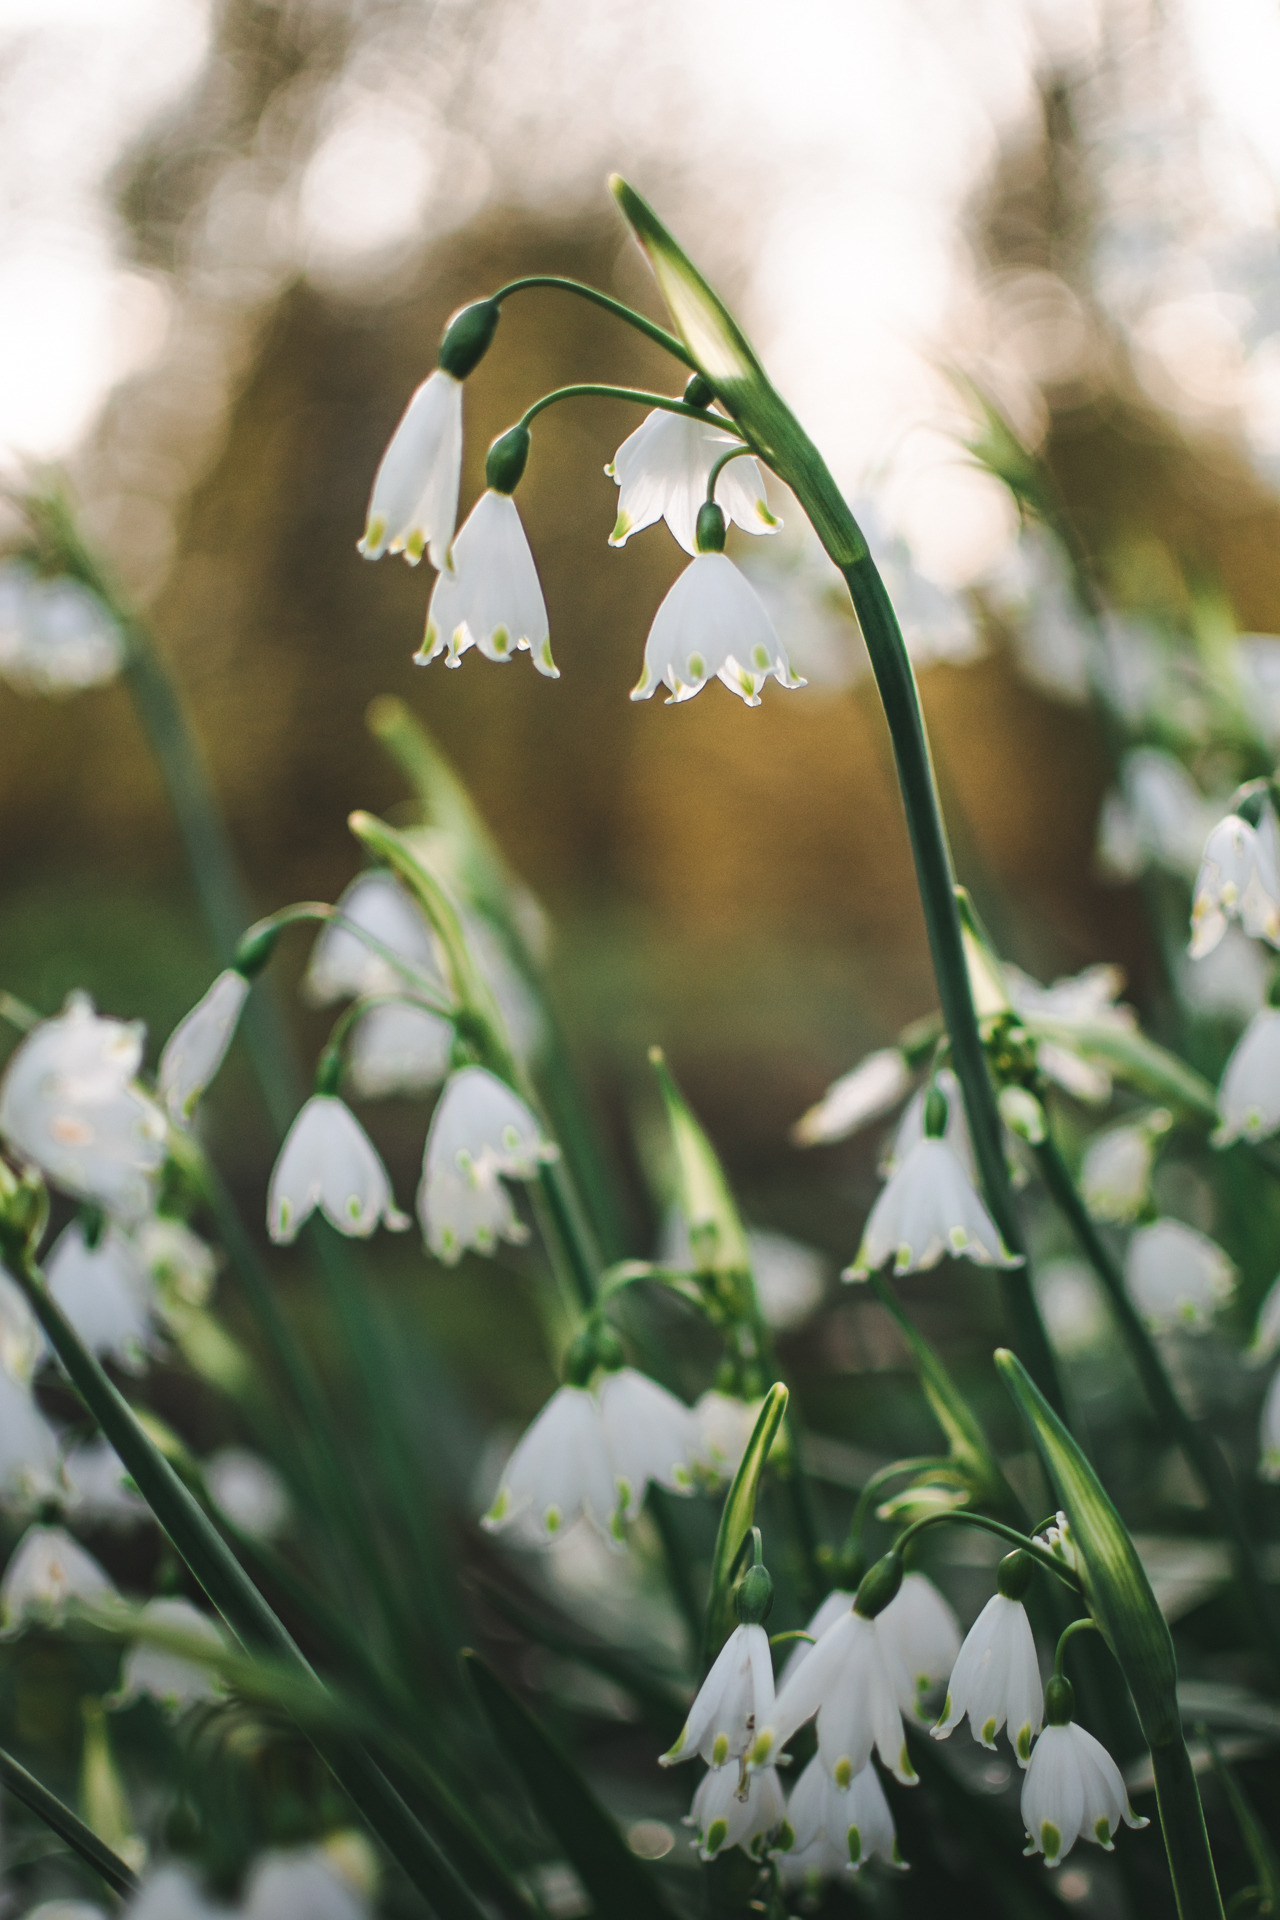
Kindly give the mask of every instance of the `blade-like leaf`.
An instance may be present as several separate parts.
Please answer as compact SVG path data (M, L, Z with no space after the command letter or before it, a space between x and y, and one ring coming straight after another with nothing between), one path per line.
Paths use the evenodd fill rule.
M745 1230L716 1153L673 1078L660 1048L650 1048L650 1060L657 1075L671 1132L680 1205L688 1227L694 1255L699 1270L726 1275L750 1275L751 1259Z
M460 1658L498 1745L521 1778L530 1797L563 1849L603 1920L675 1920L672 1912L650 1870L630 1851L612 1816L603 1808L566 1752L477 1653L465 1649Z
M94 1870L115 1893L127 1899L137 1890L138 1882L133 1870L79 1818L8 1753L0 1748L0 1784L39 1818Z
M770 1388L724 1504L714 1552L704 1640L704 1664L709 1666L732 1627L731 1585L739 1554L752 1526L762 1470L787 1408L788 1390L779 1381Z
M1017 1505L978 1421L937 1353L903 1310L884 1274L871 1274L868 1280L883 1307L891 1316L910 1349L922 1389L950 1447L951 1456L964 1473L977 1497L991 1499L1012 1507Z

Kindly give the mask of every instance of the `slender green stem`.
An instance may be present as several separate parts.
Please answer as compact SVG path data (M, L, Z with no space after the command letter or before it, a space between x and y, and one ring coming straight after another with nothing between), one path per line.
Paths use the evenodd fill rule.
M894 1461L870 1475L858 1496L848 1532L848 1546L851 1554L856 1554L867 1516L878 1493L893 1479L903 1474L915 1475L952 1467L953 1463L943 1456L921 1456Z
M753 450L748 444L731 448L717 459L711 468L708 478L705 497L706 502L710 504L715 503L715 489L721 474L730 462L737 458L752 454Z
M620 319L663 348L684 365L696 372L694 361L682 342L669 332L623 303L588 285L567 277L552 275L532 275L521 277L503 286L490 298L499 304L511 294L528 289L545 288L570 292Z
M110 1889L123 1899L128 1899L138 1890L138 1880L133 1870L72 1811L5 1750L0 1749L0 1783L53 1831L98 1874Z
M1122 1272L1091 1217L1051 1136L1034 1149L1049 1195L1062 1212L1104 1288L1133 1365L1166 1440L1178 1447L1204 1490L1211 1511L1230 1536L1239 1585L1249 1607L1257 1635L1280 1672L1280 1628L1272 1596L1242 1509L1234 1477L1211 1435L1198 1425L1183 1407L1148 1330L1129 1297Z
M1063 1630L1059 1637L1055 1654L1054 1671L1055 1675L1062 1676L1065 1670L1065 1656L1067 1647L1071 1639L1077 1634L1084 1631L1098 1631L1097 1623L1090 1615L1070 1622Z
M944 1524L958 1524L972 1526L992 1534L1027 1554L1046 1570L1079 1593L1081 1584L1077 1575L1062 1561L1019 1530L989 1516L965 1510L927 1514L906 1528L896 1543L896 1551L902 1554L918 1534L933 1526Z
M600 1267L600 1260L593 1234L575 1189L561 1162L542 1163L539 1170L538 1185L549 1253L554 1263L568 1276L573 1296L584 1310L590 1312L597 1304Z
M739 429L726 416L688 405L681 398L603 383L574 383L543 396L529 407L518 424L527 429L542 411L554 404L567 399L594 397L612 399L684 416L715 427L729 434L739 434ZM734 453L751 451L745 444L741 449L734 448Z
M1161 1827L1180 1920L1223 1920L1223 1908L1194 1770L1181 1735L1167 1744L1152 1744L1151 1755Z

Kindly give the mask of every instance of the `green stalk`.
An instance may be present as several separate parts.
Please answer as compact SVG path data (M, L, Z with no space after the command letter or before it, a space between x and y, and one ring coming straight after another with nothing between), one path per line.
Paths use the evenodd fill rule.
M0 1784L40 1819L95 1871L110 1889L122 1899L129 1899L138 1889L138 1880L132 1869L75 1814L12 1756L0 1748Z
M1223 1907L1193 1767L1184 1741L1180 1737L1166 1745L1153 1743L1150 1749L1162 1834L1170 1869L1180 1920L1223 1920Z
M1237 1579L1252 1615L1256 1633L1280 1673L1280 1629L1268 1586L1242 1510L1234 1477L1211 1435L1198 1425L1183 1407L1153 1340L1127 1293L1123 1274L1091 1218L1051 1135L1034 1149L1049 1194L1064 1215L1104 1289L1136 1372L1166 1440L1178 1447L1204 1491L1210 1510L1230 1534Z

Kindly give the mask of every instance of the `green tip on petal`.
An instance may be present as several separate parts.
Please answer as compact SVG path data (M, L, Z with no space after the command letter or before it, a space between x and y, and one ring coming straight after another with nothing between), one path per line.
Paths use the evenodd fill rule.
M1056 1864L1061 1851L1062 1838L1059 1830L1053 1822L1045 1821L1041 1823L1040 1834L1041 1847L1048 1865Z
M705 1837L704 1847L707 1854L714 1854L723 1846L727 1836L727 1822L722 1818L717 1818L710 1826Z
M1106 1850L1112 1850L1112 1836L1110 1824L1105 1817L1100 1817L1094 1824L1094 1835L1096 1842Z
M681 1732L674 1744L663 1754L659 1758L659 1765L668 1766L677 1762L682 1756L687 1728L682 1728Z
M851 1825L847 1831L847 1843L850 1865L856 1867L861 1864L862 1856L862 1845L860 1831L856 1825Z
M624 543L632 528L632 517L623 511L618 516L614 527L609 537L609 545L617 547ZM606 473L610 473L612 469L606 468Z
M500 1489L492 1505L484 1517L485 1522L490 1525L500 1524L507 1516L510 1504L509 1490L505 1487Z
M771 529L775 529L781 524L778 518L773 514L764 500L756 500L755 505L756 515L760 522Z
M749 1758L751 1766L758 1767L764 1764L773 1750L774 1741L772 1732L766 1729L757 1738L751 1749Z
M984 1746L993 1747L997 1730L997 1719L993 1716L986 1721L982 1729L981 1742Z
M833 1778L838 1788L845 1789L852 1783L853 1771L851 1760L846 1756L842 1756L837 1762L833 1771Z
M729 1747L728 1736L720 1732L713 1743L712 1766L717 1767L723 1766L728 1758Z
M913 1783L918 1778L910 1758L907 1746L904 1740L900 1751L899 1762L899 1771L901 1779L906 1783Z
M1025 1766L1030 1756L1032 1738L1030 1725L1026 1724L1019 1729L1015 1744L1015 1751L1020 1762Z
M783 1852L790 1851L795 1845L795 1832L789 1821L784 1819L778 1831L777 1846Z

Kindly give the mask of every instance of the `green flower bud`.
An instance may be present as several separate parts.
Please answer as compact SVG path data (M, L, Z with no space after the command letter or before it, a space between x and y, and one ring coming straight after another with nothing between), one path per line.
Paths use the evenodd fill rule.
M1011 1132L1033 1145L1043 1143L1047 1131L1045 1113L1040 1101L1027 1089L1013 1084L1001 1088L998 1098L998 1107L1002 1119Z
M1030 1555L1016 1548L1001 1561L997 1570L997 1585L1000 1595L1011 1600L1022 1600L1028 1589L1035 1565Z
M903 1557L895 1550L891 1550L873 1565L861 1581L854 1600L854 1611L864 1618L873 1619L885 1609L896 1596L902 1584L904 1569Z
M624 1358L621 1343L611 1327L602 1321L594 1320L586 1323L574 1338L566 1353L562 1370L565 1384L578 1387L586 1387L597 1370L614 1371L623 1366Z
M709 384L701 374L695 373L686 385L683 396L684 403L689 406L701 409L707 409L715 397Z
M1072 1684L1065 1676L1055 1673L1046 1683L1044 1692L1046 1725L1055 1726L1067 1725L1074 1718L1074 1698Z
M513 494L525 470L532 437L527 428L517 425L508 430L496 439L490 447L486 462L486 486L492 490L504 494Z
M268 964L274 955L282 930L279 925L268 923L250 929L243 935L235 950L232 963L234 970L248 980L255 978Z
M714 501L707 501L700 507L697 517L695 531L695 544L699 554L723 552L726 533L724 513Z
M734 1599L737 1618L741 1625L762 1625L768 1618L773 1606L773 1583L766 1567L759 1563L748 1568L735 1590Z
M464 380L481 361L492 342L501 312L499 305L490 299L465 306L447 325L438 354L438 363L441 369L457 380Z

